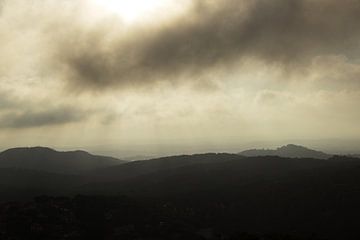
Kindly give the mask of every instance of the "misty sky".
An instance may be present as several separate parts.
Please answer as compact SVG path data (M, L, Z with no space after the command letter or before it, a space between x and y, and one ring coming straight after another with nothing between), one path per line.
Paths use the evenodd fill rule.
M360 138L360 0L354 0L117 0L0 0L0 148L41 145L62 148L81 148L130 154L211 151L235 151L243 146L290 142L340 149L348 143L355 147Z

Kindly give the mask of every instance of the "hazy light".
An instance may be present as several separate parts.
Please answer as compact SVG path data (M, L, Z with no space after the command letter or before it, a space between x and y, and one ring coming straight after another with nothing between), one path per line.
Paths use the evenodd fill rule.
M93 0L95 4L104 9L113 13L117 14L127 23L131 23L151 18L157 17L164 14L164 12L175 2L172 0Z

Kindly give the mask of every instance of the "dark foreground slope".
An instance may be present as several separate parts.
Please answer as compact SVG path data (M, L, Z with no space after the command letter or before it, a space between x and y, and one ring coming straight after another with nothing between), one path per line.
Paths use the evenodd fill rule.
M60 152L49 148L39 147L35 147L31 148L17 148L9 149L0 153L0 168L19 168L26 169L62 173L77 173L105 167L112 166L124 163L124 161L110 157L92 155L84 151L80 151Z
M88 176L56 175L56 187L63 190L60 194L80 194L90 196L98 195L103 197L47 198L34 202L17 204L12 208L5 204L3 209L8 209L0 217L15 214L15 219L23 219L34 211L41 215L59 214L75 224L55 221L54 225L75 232L74 239L90 239L86 233L97 237L92 239L201 239L205 236L220 234L224 237L237 236L231 239L292 239L290 238L255 238L237 235L242 232L249 232L261 236L268 233L277 233L301 237L306 237L314 234L329 239L359 239L360 233L357 222L360 214L360 160L354 158L334 157L328 160L310 159L295 159L275 157L258 157L248 158L230 154L203 154L205 155L181 156L129 163L90 172ZM25 224L24 232L31 231L33 222ZM51 229L50 225L43 226L40 218L37 223L44 229ZM27 207L34 210L23 212ZM51 209L59 205L56 211ZM59 209L65 209L63 214ZM29 180L27 187L31 185Z
M31 199L36 196L45 194L50 195L69 194L69 190L80 185L88 182L88 177L84 176L65 174L55 173L51 173L43 171L31 170L26 169L6 168L0 168L0 201L17 200L26 200Z
M187 221L197 219L201 222L225 232L239 231L254 232L267 232L294 233L306 235L313 233L332 239L350 239L359 237L360 232L357 226L357 217L360 213L358 206L360 199L360 163L359 159L343 158L333 158L327 161L310 159L288 159L276 157L258 157L252 158L229 159L222 162L200 163L173 169L166 169L124 180L86 185L87 189L102 194L110 193L120 193L139 199L150 199L157 201L170 203L183 209L191 209L197 217L192 218L189 214Z

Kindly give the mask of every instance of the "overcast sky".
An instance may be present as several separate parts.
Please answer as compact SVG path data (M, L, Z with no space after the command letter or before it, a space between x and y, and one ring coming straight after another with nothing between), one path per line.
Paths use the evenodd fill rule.
M232 151L253 145L257 147L293 142L328 149L355 151L360 138L360 27L360 0L352 0L135 0L0 0L0 148L43 145L60 148L82 148L99 152L111 151L115 154L162 154L182 152L221 151Z

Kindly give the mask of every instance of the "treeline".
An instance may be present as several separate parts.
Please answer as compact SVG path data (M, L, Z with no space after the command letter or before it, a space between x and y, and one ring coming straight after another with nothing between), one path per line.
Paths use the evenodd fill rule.
M58 197L40 196L29 202L9 202L0 204L0 239L5 240L79 240L104 239L108 240L123 239L190 239L257 240L318 240L317 236L309 236L304 238L288 235L263 233L259 234L252 234L233 231L225 232L209 224L208 217L195 209L167 202L138 201L122 196L92 196ZM212 208L207 210L212 213Z

